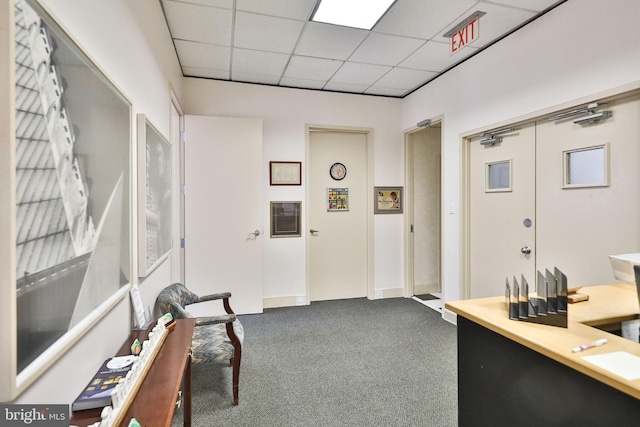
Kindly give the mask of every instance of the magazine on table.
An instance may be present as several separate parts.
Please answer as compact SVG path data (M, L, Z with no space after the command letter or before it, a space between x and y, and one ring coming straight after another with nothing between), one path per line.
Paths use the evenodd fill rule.
M107 406L111 404L111 393L120 380L125 377L131 368L136 357L132 355L112 357L106 360L95 374L92 379L79 396L74 401L72 405L72 410L75 411L99 408Z

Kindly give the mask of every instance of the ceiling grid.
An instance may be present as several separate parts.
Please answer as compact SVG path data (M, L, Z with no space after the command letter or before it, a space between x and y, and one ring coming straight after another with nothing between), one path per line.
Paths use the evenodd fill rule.
M184 76L279 86L394 97L401 98L564 1L548 0L397 0L371 31L309 21L318 0L160 0ZM444 35L466 18L477 11L485 12L479 19L479 38L461 47L455 54L450 54L450 39Z

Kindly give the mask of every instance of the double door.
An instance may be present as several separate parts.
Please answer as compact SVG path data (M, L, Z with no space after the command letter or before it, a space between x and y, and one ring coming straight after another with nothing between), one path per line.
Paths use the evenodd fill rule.
M607 112L601 120L574 123L574 119L586 116L587 112L551 120L546 117L528 124L514 126L512 131L501 134L502 141L494 144L483 143L488 137L477 137L470 141L469 182L469 293L470 298L503 295L506 281L526 279L531 291L535 284L536 272L557 267L567 275L570 286L585 286L615 282L607 255L640 251L640 100L638 95L609 101L590 113Z

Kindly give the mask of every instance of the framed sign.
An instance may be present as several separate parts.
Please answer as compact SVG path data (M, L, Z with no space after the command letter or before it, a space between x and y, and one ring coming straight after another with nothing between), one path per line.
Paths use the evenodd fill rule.
M284 162L270 161L270 185L301 185L301 162Z
M374 214L403 213L403 187L374 187Z
M349 211L349 188L327 188L327 211Z
M296 201L288 202L282 201L270 202L270 237L301 237L301 201Z

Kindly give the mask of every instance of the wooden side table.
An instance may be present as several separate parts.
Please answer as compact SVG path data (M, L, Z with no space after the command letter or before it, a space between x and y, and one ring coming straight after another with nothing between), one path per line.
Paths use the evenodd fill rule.
M133 400L124 415L120 427L127 427L131 418L135 417L142 426L165 427L170 427L181 385L184 382L184 427L191 427L192 410L191 381L191 343L195 325L195 319L181 319L176 321L176 326L170 331ZM70 425L81 427L86 427L100 420L100 409L73 412ZM146 340L147 331L135 331L129 337L117 354L122 355L130 354L130 345L137 337L141 341Z

